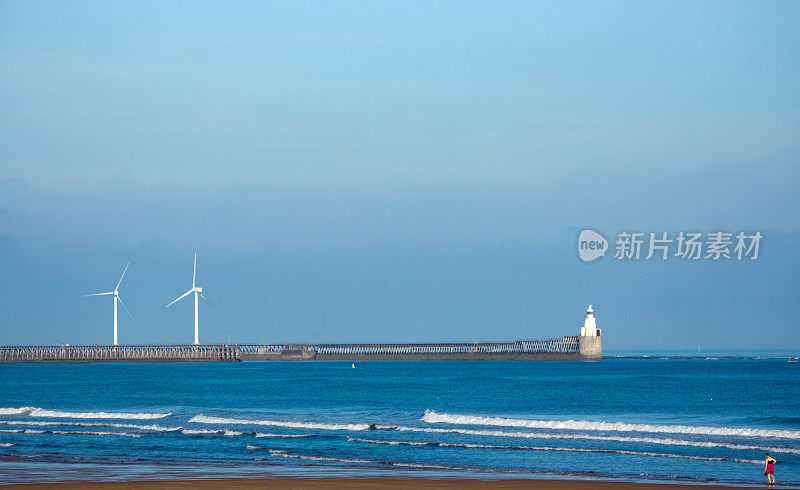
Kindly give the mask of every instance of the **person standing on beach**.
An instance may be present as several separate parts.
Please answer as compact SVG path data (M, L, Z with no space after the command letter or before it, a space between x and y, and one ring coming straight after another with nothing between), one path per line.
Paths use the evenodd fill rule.
M774 471L774 465L777 461L768 454L770 453L766 453L766 457L764 475L766 475L768 479L768 484L772 485L775 484Z

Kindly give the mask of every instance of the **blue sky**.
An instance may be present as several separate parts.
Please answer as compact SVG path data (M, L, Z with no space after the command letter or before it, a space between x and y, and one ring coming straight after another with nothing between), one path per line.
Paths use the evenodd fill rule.
M576 334L586 304L595 303L608 348L800 348L793 319L800 295L798 198L800 143L800 4L793 2L552 2L210 3L2 2L0 16L0 344L106 343L111 341L111 300L79 296L113 288L126 262L133 262L120 291L136 320L120 316L121 343L191 342L191 304L162 307L190 287L193 252L199 253L198 280L216 306L201 305L201 342L327 341L507 340ZM761 231L765 236L759 260L716 263L580 261L575 251L577 233L588 226L612 239L619 231Z

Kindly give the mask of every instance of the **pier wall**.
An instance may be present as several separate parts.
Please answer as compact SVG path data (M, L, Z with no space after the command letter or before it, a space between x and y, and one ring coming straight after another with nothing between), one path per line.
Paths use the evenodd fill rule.
M131 346L0 346L0 362L154 362L196 362L201 361L234 362L239 360L236 348L232 346L216 345L153 345Z
M598 360L602 359L602 348L601 337L599 336L581 336L579 340L579 353L582 358L589 360Z
M366 361L371 360L394 360L411 361L415 360L419 361L424 360L480 360L526 360L559 361L582 360L578 353L567 354L527 353L529 354L501 353L457 353L455 354L316 354L316 360Z
M415 344L251 344L229 345L161 345L113 346L0 346L0 362L188 362L207 361L222 362L282 360L286 361L331 360L359 361L364 360L576 360L601 358L602 354L598 336L595 343L585 343L585 337L566 336L560 339L548 340L532 340L503 343L437 343Z

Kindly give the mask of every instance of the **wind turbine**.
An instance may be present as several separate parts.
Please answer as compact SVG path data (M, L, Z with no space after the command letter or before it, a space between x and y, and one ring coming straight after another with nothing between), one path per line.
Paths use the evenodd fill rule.
M113 291L101 293L90 294L84 295L84 297L93 296L110 295L114 295L114 338L113 345L118 345L118 338L117 331L118 333L117 308L117 300L122 304L129 316L133 319L131 314L125 305L118 293L118 289L124 276L126 271L130 264L130 261L126 266L118 283Z
M198 317L198 295L210 304L212 303L202 294L202 288L197 286L196 285L196 253L194 256L194 266L193 273L192 288L182 295L164 307L166 308L194 292L194 309L195 313L194 318L194 345L199 345L198 324L199 324Z

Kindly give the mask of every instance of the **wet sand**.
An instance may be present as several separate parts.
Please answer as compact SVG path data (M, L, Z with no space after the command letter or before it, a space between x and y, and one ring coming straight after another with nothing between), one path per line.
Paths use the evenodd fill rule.
M502 480L429 479L417 478L338 478L316 479L272 478L267 479L174 480L121 482L71 482L40 484L19 484L4 486L2 488L37 489L79 489L84 490L105 489L152 490L165 488L206 489L246 489L269 488L310 489L395 489L455 489L464 490L484 488L502 489L598 490L610 490L619 489L630 490L639 488L647 490L680 490L693 489L700 490L746 488L732 486L660 483L641 483L606 481L566 480L534 480L530 479Z

